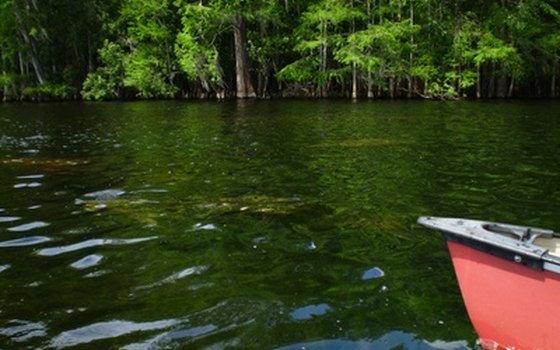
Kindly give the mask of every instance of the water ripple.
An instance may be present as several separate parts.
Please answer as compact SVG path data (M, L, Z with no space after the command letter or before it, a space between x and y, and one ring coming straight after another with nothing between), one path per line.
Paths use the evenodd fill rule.
M49 223L41 221L35 221L33 222L32 222L8 228L8 231L15 232L22 232L31 230L48 226L50 225Z
M310 305L296 309L289 315L295 320L307 320L313 318L314 316L318 316L322 315L326 313L332 308L327 304L318 304L316 305Z
M7 216L0 216L0 223L13 222L21 219L21 217Z
M469 350L467 342L462 340L450 341L437 340L433 342L429 342L418 338L414 333L407 333L400 331L392 331L377 339L363 339L359 340L339 339L327 339L293 344L276 348L275 350L283 350L316 349L346 349L350 350L369 349L396 349L394 348L425 350Z
M182 279L195 274L200 274L208 269L208 266L200 265L202 266L195 266L187 268L179 272L173 274L169 276L158 282L143 286L136 287L138 289L147 289L169 283L172 283L180 279Z
M43 174L31 174L29 175L23 175L15 177L18 179L39 179L44 178L45 175Z
M42 184L38 182L31 182L29 183L19 183L13 186L15 189L26 188L33 188L40 187Z
M174 340L188 338L193 338L208 334L218 329L218 327L212 324L208 324L203 326L195 327L179 330L174 330L160 334L144 342L140 343L133 343L122 348L125 350L150 350L156 348L164 347Z
M87 278L95 278L111 273L111 271L109 270L101 270L92 272L90 272L83 277Z
M41 322L34 323L32 322L20 320L13 320L9 322L14 325L4 328L0 328L0 335L4 336L9 337L12 341L20 343L28 340L35 337L42 337L46 335L46 326Z
M205 271L209 267L205 266L193 266L195 267L190 267L172 275L162 280L162 283L169 283L190 276L190 275L199 274Z
M143 189L134 191L131 193L167 193L170 191L166 189L159 189L155 188L153 189Z
M6 264L4 265L0 265L0 272L2 272L10 268L11 266L10 264Z
M102 190L88 193L84 194L84 197L89 198L93 198L99 200L105 200L117 198L126 193L124 190L120 189L104 189L106 190Z
M93 239L85 241L70 245L57 247L45 248L38 251L37 254L43 256L54 256L66 253L84 249L93 247L109 245L125 245L139 243L159 238L156 236L151 236L149 237L130 239Z
M384 276L385 274L383 270L382 270L378 267L373 267L373 268L366 270L362 275L362 280L367 280L380 278Z
M151 331L164 329L172 327L182 322L177 319L167 319L158 321L137 323L129 321L117 320L97 323L71 330L63 332L51 340L49 347L59 348L57 349L89 343L93 341L110 338L114 338L131 333L143 331Z
M18 247L34 245L40 244L52 240L48 237L42 236L33 236L29 237L19 238L17 239L0 242L0 248L13 247Z
M103 258L103 256L101 255L95 254L91 254L77 261L76 261L70 265L72 268L79 269L84 269L95 266L99 264Z
M196 231L209 230L207 231L215 230L220 231L220 230L216 225L211 223L207 224L199 223L197 223L193 225L191 229L186 232L192 231Z

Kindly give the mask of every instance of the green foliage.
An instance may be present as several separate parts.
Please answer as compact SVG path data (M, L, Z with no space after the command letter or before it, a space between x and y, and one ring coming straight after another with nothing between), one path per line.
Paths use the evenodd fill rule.
M314 28L319 31L323 31L330 26L335 27L340 24L362 16L361 12L350 7L348 1L334 0L322 0L310 7L302 16L302 22L303 24Z
M416 59L415 64L411 67L410 72L411 75L423 81L431 81L435 79L439 74L438 68L432 61L433 59L428 55L424 55Z
M361 17L361 13L349 6L348 1L334 0L323 0L311 6L301 17L301 24L296 30L296 44L293 49L301 54L301 58L283 68L277 75L277 79L301 82L307 81L318 86L321 95L325 96L327 87L331 80L341 83L349 71L343 67L335 66L330 64L329 57L335 54L344 41L344 37L342 33L343 26L352 20Z
M220 65L219 60L218 49L215 45L215 39L219 32L219 28L220 20L219 15L214 9L199 5L185 4L182 8L182 16L181 21L183 26L176 39L175 46L175 53L178 59L179 66L191 81L198 81L207 92L214 90L223 85Z
M6 86L12 84L13 80L13 77L9 75L5 74L1 74L3 75L0 75L0 86Z
M309 56L298 60L286 66L281 70L277 73L277 78L281 80L288 81L305 82L307 81L314 82L318 81L317 71L319 71L320 62L317 56Z
M142 1L132 0L127 0L123 5L121 13L126 23L127 45L130 52L126 53L123 60L124 70L123 85L137 91L137 95L142 98L156 98L161 97L168 98L173 96L178 88L172 83L175 75L175 61L173 47L175 32L174 23L175 25L174 13L175 9L168 0L146 0Z
M124 85L124 64L125 54L123 50L118 44L107 41L105 41L104 45L99 51L100 60L102 64L96 71L88 74L83 84L81 93L83 98L89 100L98 100L113 99L119 97L121 91Z
M430 98L487 97L507 95L524 94L556 95L560 53L560 4L544 0L472 1L443 2L434 0L417 1L325 0L280 1L274 0L101 0L0 0L0 97L45 96L74 98L73 93L64 91L60 86L80 86L83 99L111 99L135 96L142 98L167 98L184 95L233 93L238 81L236 60L243 59L244 82L258 83L259 96L282 93L283 82L296 82L310 93L322 96L343 95L356 88L358 93L386 97L422 96ZM241 45L232 40L235 25L243 22L244 40ZM247 51L249 59L239 53Z
M511 64L509 63L515 61L516 51L512 46L505 43L493 35L492 33L486 32L482 36L478 43L478 47L474 54L473 61L477 67L487 62Z
M418 29L417 25L412 27L408 19L400 22L387 22L377 25L370 25L367 29L355 32L347 37L347 45L336 52L335 58L344 64L349 64L355 62L362 71L369 73L375 72L380 79L389 75L394 75L403 68L399 67L404 64L405 54L411 50L408 41L412 33Z
M27 98L34 100L63 100L72 98L76 94L76 89L72 87L65 84L40 84L42 85L30 86L23 89L23 95Z
M86 78L82 86L81 94L83 99L88 100L105 100L114 98L117 96L116 91L116 85L111 83L111 81L98 72L93 73L89 73Z
M445 80L446 84L450 85L452 81L458 81L458 86L462 89L466 89L471 87L475 85L477 80L478 75L476 72L469 70L457 71L453 70L445 73Z
M143 98L172 97L177 89L170 81L170 77L165 74L165 63L163 62L147 48L138 49L126 56L124 63L125 71L124 86L139 90L137 95Z

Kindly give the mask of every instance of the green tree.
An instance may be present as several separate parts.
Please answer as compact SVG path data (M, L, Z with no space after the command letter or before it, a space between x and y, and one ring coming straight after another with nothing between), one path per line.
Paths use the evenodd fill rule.
M128 0L124 2L121 14L126 24L127 37L125 42L128 51L124 58L124 85L137 90L139 96L143 98L172 97L177 90L174 84L174 79L176 72L176 67L174 53L174 45L177 28L175 15L176 9L168 0Z
M248 34L247 21L253 19L255 13L272 2L266 0L253 1L241 0L230 1L218 0L199 1L198 5L179 0L175 3L183 8L183 29L178 39L178 48L181 64L186 73L192 78L197 76L205 90L209 91L212 83L220 90L225 86L220 82L221 68L218 62L219 38L223 39L226 36L233 35L233 53L235 68L236 98L255 98L256 94L251 74L251 64L248 52ZM193 53L188 52L192 49Z
M313 83L317 91L317 95L321 97L327 96L329 85L334 78L340 83L349 70L332 65L330 59L341 45L347 32L344 31L344 24L348 24L353 19L361 16L361 12L349 6L346 1L336 0L322 0L312 5L302 14L301 23L296 32L296 39L298 43L294 48L302 57L283 68L278 75L279 79Z
M388 91L391 98L395 96L395 80L405 77L409 55L412 49L409 44L409 39L412 32L418 28L416 26L412 26L408 19L403 21L397 22L386 21L381 24L373 24L368 26L368 28L354 33L349 36L347 40L347 45L338 50L335 57L343 63L348 64L354 61L361 71L365 73L368 80L368 86L372 83Z
M125 54L123 50L118 44L107 41L105 41L104 45L99 51L101 66L94 72L89 73L83 84L82 92L82 98L90 100L98 100L113 99L122 97L124 84L125 73L124 64L124 58Z
M481 68L485 65L491 65L491 74L494 74L499 68L505 74L516 74L520 65L520 58L515 48L496 37L491 32L486 32L481 37L477 44L477 48L474 52L473 60L477 68L477 97L481 98L481 83L482 79L481 72ZM489 88L493 90L493 86Z
M14 5L13 0L2 0L0 3L0 85L1 89L0 96L4 102L13 98L17 95L15 67L14 60L17 55L18 46L17 45L14 19L12 15L14 12Z
M191 81L199 83L206 94L214 93L220 97L226 87L223 78L223 73L219 59L219 53L218 38L221 30L219 14L213 8L199 4L194 4L186 3L182 4L178 0L177 4L181 6L181 16L182 28L177 36L175 46L175 53L178 59L179 66Z

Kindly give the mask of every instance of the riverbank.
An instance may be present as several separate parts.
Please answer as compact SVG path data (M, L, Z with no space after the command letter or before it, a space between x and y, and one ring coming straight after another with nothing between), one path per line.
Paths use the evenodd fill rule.
M392 97L381 92L378 95L370 96L363 94L356 96L349 94L330 94L326 96L318 96L316 89L296 85L283 91L259 96L248 97L240 98L236 97L234 93L210 94L205 93L177 95L169 97L149 97L136 96L131 92L122 94L123 96L111 98L97 99L97 101L157 101L174 100L178 101L195 100L203 100L218 101L244 99L253 100L345 100L369 101L382 100L391 100L400 101L415 100L438 101L465 101L488 100L508 100L512 101L519 100L541 99L556 100L558 97L532 95L520 96L506 96L501 94L491 97L477 97L473 94L458 96L453 94L433 95L426 95L416 92L414 96L407 96L403 91L403 94ZM93 99L85 99L79 94L75 88L63 86L49 87L26 89L26 93L19 96L4 96L0 99L1 103L12 103L25 102L34 103L57 102L74 101L78 102L85 101L90 101Z

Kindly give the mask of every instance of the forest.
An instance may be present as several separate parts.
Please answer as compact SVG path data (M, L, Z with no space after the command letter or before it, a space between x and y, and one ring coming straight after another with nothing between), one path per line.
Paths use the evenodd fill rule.
M557 97L560 54L560 2L537 0L179 0L0 0L0 98L5 101L148 99L196 99L304 97L369 99L388 98L460 99L494 98Z

